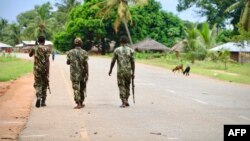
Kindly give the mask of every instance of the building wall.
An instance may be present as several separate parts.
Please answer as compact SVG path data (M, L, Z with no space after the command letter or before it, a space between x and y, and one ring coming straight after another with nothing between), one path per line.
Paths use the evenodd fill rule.
M240 52L239 55L239 62L243 63L250 62L250 52Z
M239 53L237 52L230 52L230 57L233 61L234 60L238 62L239 60Z

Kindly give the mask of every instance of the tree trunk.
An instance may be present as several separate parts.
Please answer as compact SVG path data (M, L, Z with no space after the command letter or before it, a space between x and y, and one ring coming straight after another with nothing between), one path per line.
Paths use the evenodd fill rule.
M125 27L129 40L131 45L133 44L132 40L129 29L128 28L127 22L126 21L124 17L123 16L122 21Z

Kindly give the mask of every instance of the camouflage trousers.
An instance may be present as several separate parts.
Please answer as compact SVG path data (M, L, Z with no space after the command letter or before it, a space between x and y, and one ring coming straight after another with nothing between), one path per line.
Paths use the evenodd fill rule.
M42 98L46 99L47 93L47 83L45 79L41 77L35 76L35 80L34 85L33 85L36 91L36 94L37 98L41 99Z
M82 81L72 81L72 86L74 93L74 99L76 103L81 102L81 103L83 102L85 98L86 88L86 81L85 83L83 79Z
M122 101L127 100L128 100L128 99L130 95L130 91L131 75L129 74L118 74L117 77L118 85L120 94L120 98Z

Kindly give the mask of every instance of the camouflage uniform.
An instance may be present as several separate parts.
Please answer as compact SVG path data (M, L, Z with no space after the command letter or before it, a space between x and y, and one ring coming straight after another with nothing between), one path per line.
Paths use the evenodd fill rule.
M119 47L115 49L113 58L112 62L113 61L117 60L117 78L120 95L121 100L123 101L127 101L130 95L130 91L131 75L132 70L131 65L132 62L134 62L134 53L133 49L130 48L126 46L122 47Z
M34 87L36 90L36 95L38 99L46 99L47 93L46 95L48 85L49 69L50 61L49 63L49 58L51 51L50 47L42 45L37 45L31 50L31 54L34 55L34 75L35 82L34 83Z
M81 103L84 101L86 92L86 71L84 65L88 61L88 57L87 52L80 47L76 47L68 52L67 57L67 61L71 62L70 63L70 78L72 82L72 86L74 91L74 99L76 103Z

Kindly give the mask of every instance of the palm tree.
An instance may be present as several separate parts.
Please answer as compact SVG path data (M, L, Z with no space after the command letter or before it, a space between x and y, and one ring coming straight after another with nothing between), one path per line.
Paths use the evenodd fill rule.
M105 0L97 4L98 7L101 7L101 9L98 13L97 15L102 15L108 17L111 13L113 9L117 10L116 14L117 14L114 24L114 29L117 33L118 31L118 29L121 23L121 21L124 25L131 45L132 44L133 44L129 29L128 30L128 26L127 22L132 20L132 18L131 14L129 10L129 4L143 5L147 3L147 0Z
M3 32L4 28L7 27L8 23L9 22L5 19L1 18L0 21L0 41L3 40L3 36L7 34Z
M15 45L19 43L20 43L21 39L21 29L19 25L15 24L11 24L10 28L10 32L9 35L13 43L13 45Z
M37 9L37 13L38 15L35 20L35 25L36 23L37 27L35 31L35 32L37 36L40 35L49 36L50 29L49 28L50 10L52 8L49 2L47 3L46 3L41 6Z
M233 4L225 10L227 11L225 12L230 12L238 8L242 5L244 5L246 6L242 9L239 23L240 28L242 28L246 31L249 32L250 30L250 0L239 0L239 1Z
M200 46L199 37L200 37L199 30L195 27L193 27L189 29L186 32L186 38L183 42L183 43L185 46L185 50L187 53L188 57L192 62L193 64L195 60L197 57L198 59L198 52L199 54L198 50Z
M58 9L58 11L63 12L69 14L69 13L73 8L74 7L80 4L81 2L81 0L61 0L61 3L57 3L55 4Z
M212 30L210 30L209 25L207 22L204 22L202 25L201 31L200 29L199 32L201 36L201 40L204 45L207 48L205 49L209 49L213 47L215 43L216 35L216 23L213 27Z

